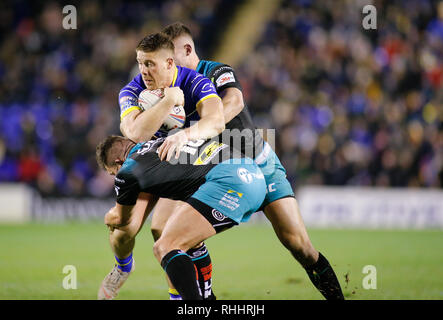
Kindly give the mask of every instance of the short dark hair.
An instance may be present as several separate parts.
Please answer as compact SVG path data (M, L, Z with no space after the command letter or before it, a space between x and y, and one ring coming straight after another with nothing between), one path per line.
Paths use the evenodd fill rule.
M117 150L113 150L113 148L117 142L122 142L127 139L126 138L121 136L114 135L110 135L96 146L96 159L98 164L100 168L106 169L106 167L108 167L112 166L115 159L111 159L110 153L114 154L118 154Z
M157 33L151 34L142 39L136 48L136 51L151 52L153 52L162 49L167 49L173 51L174 51L174 45L170 38L167 34L161 32Z
M173 40L183 35L187 35L191 37L192 39L192 35L190 30L187 26L180 22L175 22L165 27L162 31L164 33L170 37L172 41Z

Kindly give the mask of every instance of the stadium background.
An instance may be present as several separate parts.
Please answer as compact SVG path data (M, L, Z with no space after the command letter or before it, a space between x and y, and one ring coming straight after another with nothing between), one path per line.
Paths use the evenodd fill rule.
M443 207L442 201L443 173L443 2L427 0L389 1L321 1L299 0L121 1L76 1L77 29L62 29L63 6L70 3L39 1L5 1L0 12L0 186L2 203L0 233L0 270L17 269L15 276L2 276L0 298L89 298L93 299L95 287L113 264L106 242L106 230L98 223L112 203L113 179L95 165L95 145L109 133L119 133L118 91L136 72L134 48L142 37L172 22L180 21L191 27L200 59L213 59L233 65L241 80L245 98L258 128L276 129L276 149L291 182L299 198L308 227L322 226L318 230L313 228L311 237L315 245L331 252L348 297L382 299L443 299L442 249ZM239 242L249 253L258 237L274 256L265 262L246 259L244 272L250 272L252 262L260 283L243 282L244 293L225 277L219 284L226 287L220 298L294 299L320 298L275 238L270 227L257 215L257 222L220 236L239 250ZM91 280L83 284L84 292L61 288L62 266L68 264L70 256L63 248L93 260ZM124 298L164 298L162 276L150 255L151 238L146 230L138 244L146 253L142 261L159 282L150 290L135 285ZM368 193L382 201L372 223L358 209L352 212L355 225L348 223L346 203L328 209L329 203L341 198L357 207ZM362 266L382 265L384 286L374 291L361 289ZM232 269L228 249L214 239L215 266L225 276L242 268ZM364 30L362 7L372 3L377 9L377 30ZM272 276L285 270L288 277L276 281ZM409 277L416 286L413 290L401 280ZM96 251L89 248L87 239L95 239ZM404 231L385 231L386 222L391 229L400 228ZM56 259L47 251L61 252ZM270 264L269 271L255 267ZM45 281L46 286L42 293L37 288Z

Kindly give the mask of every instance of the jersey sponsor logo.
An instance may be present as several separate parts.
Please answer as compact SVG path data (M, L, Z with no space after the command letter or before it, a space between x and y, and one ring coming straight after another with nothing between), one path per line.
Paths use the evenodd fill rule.
M202 88L201 91L201 93L215 92L216 91L215 88L212 83L205 83Z
M216 77L217 77L217 75L223 72L227 72L231 71L231 72L233 71L232 67L228 66L223 66L218 68L213 72L213 76Z
M252 183L253 179L253 175L245 168L240 168L237 170L237 174L240 179L245 183L248 184Z
M222 213L215 209L213 209L212 212L212 214L215 219L219 221L223 221L226 217L226 216L222 214Z
M221 76L217 78L216 83L217 87L220 87L227 84L228 83L233 83L235 82L235 78L233 72L226 72L221 75Z
M128 96L124 96L126 97L122 97L120 100L121 111L123 112L129 108L133 106L138 106L138 100L134 97Z
M195 161L193 164L196 165L203 165L209 163L218 153L218 152L227 147L228 147L228 145L214 141L203 150L203 151Z
M240 198L244 195L242 193L241 196L237 197L235 196L239 194L237 193L232 193L233 190L229 190L229 191L224 194L224 195L218 203L223 206L231 210L232 211L237 210L240 205L239 200L240 202Z
M229 189L227 193L229 194L233 193L237 194L240 198L243 196L243 193L240 193L234 190Z

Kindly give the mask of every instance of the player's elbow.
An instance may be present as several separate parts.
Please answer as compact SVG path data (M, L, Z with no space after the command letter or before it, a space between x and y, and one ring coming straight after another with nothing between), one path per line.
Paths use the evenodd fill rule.
M122 122L120 126L120 130L124 136L130 139L135 142L142 142L146 140L144 136L144 134L142 126L139 126L135 124L135 119L129 119L127 120Z
M126 137L135 142L140 143L138 142L142 142L145 140L143 134L142 130L141 130L136 126L132 126L134 127L128 128L126 131L125 129Z

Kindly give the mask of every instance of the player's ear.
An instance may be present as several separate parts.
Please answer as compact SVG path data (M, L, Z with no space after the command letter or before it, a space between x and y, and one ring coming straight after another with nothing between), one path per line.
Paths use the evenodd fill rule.
M166 59L167 63L167 68L170 69L172 68L174 63L174 59L170 57Z
M120 166L124 163L124 160L123 160L119 158L118 158L114 160L115 164L115 165Z
M189 56L192 52L192 46L189 44L185 44L184 46L186 54L186 56Z

